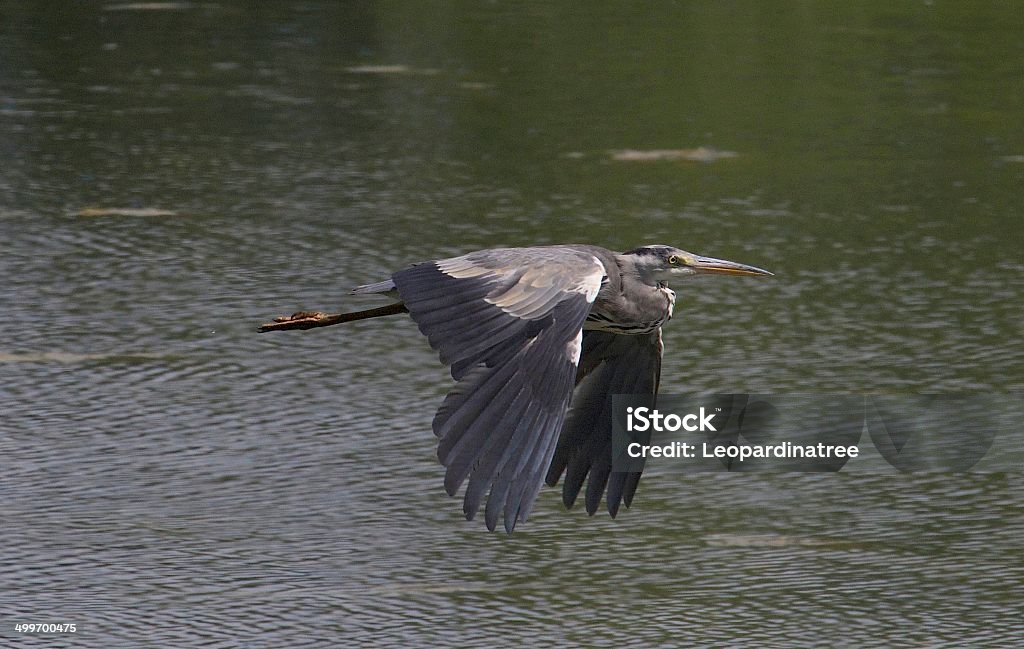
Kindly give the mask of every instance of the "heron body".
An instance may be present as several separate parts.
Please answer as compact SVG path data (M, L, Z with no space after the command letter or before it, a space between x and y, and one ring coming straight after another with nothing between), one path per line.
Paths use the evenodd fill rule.
M661 326L672 317L675 297L667 282L699 274L768 275L772 273L750 266L701 256L668 246L651 245L620 254L590 244L556 246L481 250L453 258L420 263L394 273L391 279L353 289L354 294L389 294L401 300L392 306L343 315L345 321L407 311L457 381L432 420L441 463L446 467L445 488L451 496L468 480L463 499L465 517L473 519L486 498L485 522L492 531L500 518L508 532L527 518L543 482L553 486L564 476L562 501L571 508L586 481L585 504L589 514L596 512L604 495L608 512L614 517L622 504L631 505L641 473L612 472L612 394L646 395L652 407L659 385L662 350Z

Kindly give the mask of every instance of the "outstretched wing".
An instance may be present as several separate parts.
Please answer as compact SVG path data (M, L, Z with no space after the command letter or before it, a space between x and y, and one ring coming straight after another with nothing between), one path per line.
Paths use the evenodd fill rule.
M392 275L393 282L411 316L457 381L433 420L433 431L440 439L437 456L446 468L445 488L453 496L468 477L469 483L464 496L465 517L472 520L489 490L485 514L487 527L493 531L503 511L505 529L511 533L517 521L525 521L541 486L570 402L582 343L582 326L604 279L605 267L598 258L584 250L562 247L485 250L450 259L416 265Z
M577 388L546 479L549 486L555 486L564 471L563 500L566 507L572 507L589 472L585 500L586 510L591 515L595 513L607 485L607 509L614 518L622 502L629 508L642 472L612 472L612 394L650 395L649 407L653 407L659 384L663 348L660 328L648 334L622 335L600 331L584 331L582 355L577 375Z

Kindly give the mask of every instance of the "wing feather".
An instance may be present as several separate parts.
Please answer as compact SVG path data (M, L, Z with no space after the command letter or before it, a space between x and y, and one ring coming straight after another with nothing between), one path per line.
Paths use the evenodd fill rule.
M518 507L509 497L513 482L522 470L533 439L539 435L556 433L564 415L541 410L536 426L531 430L517 428L517 433L512 440L505 465L492 479L491 489L485 509L485 523L489 530L494 530L503 511L505 511L505 530L511 532L518 517ZM509 508L514 508L517 512L509 525Z
M631 505L642 472L612 473L612 394L645 394L650 396L652 407L659 387L662 352L661 330L649 334L635 335L620 335L607 332L584 330L582 354L577 374L577 388L546 478L548 484L554 487L564 472L563 501L568 508L572 506L589 475L585 497L586 510L590 515L597 511L602 494L607 493L606 502L609 513L615 517L621 504Z
M445 489L452 495L469 478L463 505L466 518L473 519L489 489L485 512L486 525L492 530L502 518L507 532L528 516L554 453L572 394L576 372L578 338L605 274L603 263L585 250L536 248L474 253L457 258L417 265L394 274L391 278L411 316L458 382L438 409L432 427L439 438L438 457L446 468Z
M479 509L483 496L491 486L494 476L501 472L509 458L516 449L515 445L511 443L516 436L534 430L543 411L536 403L530 404L528 393L524 392L519 395L523 401L513 404L511 409L515 411L523 411L524 415L514 427L510 426L497 429L494 433L488 436L480 453L480 457L470 477L464 499L464 512L469 519L473 518Z

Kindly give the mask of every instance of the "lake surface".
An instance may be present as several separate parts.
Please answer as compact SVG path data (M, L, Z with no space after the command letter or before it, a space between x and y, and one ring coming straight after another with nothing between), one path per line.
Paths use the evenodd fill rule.
M149 647L502 646L1006 647L1024 636L1024 493L1020 396L1024 389L1024 16L1015 3L634 3L600 2L577 8L549 3L11 3L0 5L0 298L5 322L0 354L0 636L13 646ZM686 473L652 460L634 503L615 520L563 508L557 490L544 489L529 521L508 537L462 519L460 501L445 496L429 423L451 380L409 319L392 318L304 332L256 334L258 323L301 309L344 310L378 305L346 292L412 263L484 247L591 242L618 250L659 242L771 269L773 279L709 279L679 285L675 319L665 327L664 392L979 394L996 404L995 468L960 474L848 468L837 474ZM75 634L19 634L19 623L75 623Z

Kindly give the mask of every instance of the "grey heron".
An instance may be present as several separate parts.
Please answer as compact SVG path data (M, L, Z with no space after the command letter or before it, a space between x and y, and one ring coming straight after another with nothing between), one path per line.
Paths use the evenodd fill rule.
M384 294L398 300L388 306L334 316L324 325L407 312L457 381L435 414L432 426L438 441L438 458L446 468L444 485L452 497L468 479L462 503L466 519L474 519L486 495L485 523L492 532L501 518L507 533L528 516L543 483L555 486L564 473L562 501L571 508L586 482L585 511L594 515L604 494L608 512L614 517L622 504L630 507L641 473L612 472L612 394L649 394L652 403L658 391L663 350L661 328L672 316L676 297L668 282L701 274L767 276L773 273L752 266L698 255L665 245L646 245L621 254L589 244L539 247L487 249L451 258L420 263L396 272L388 280L357 287L351 293L358 295ZM284 325L263 328L307 328Z

